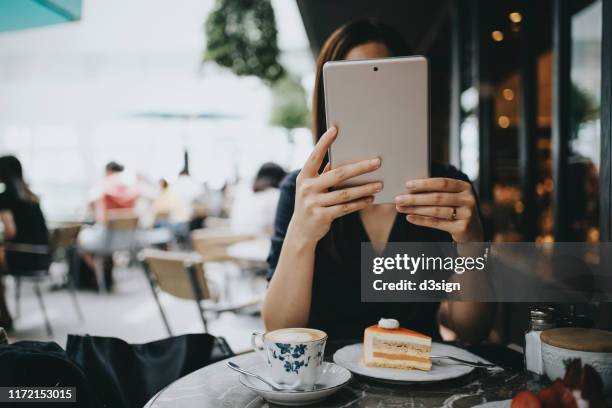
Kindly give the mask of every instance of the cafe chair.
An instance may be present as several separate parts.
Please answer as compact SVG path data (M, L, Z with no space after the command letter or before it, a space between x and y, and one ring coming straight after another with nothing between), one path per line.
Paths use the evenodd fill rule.
M229 311L237 311L257 304L261 299L255 299L233 304L219 301L217 286L207 278L203 259L199 254L167 251L152 249L145 249L138 255L141 261L164 325L169 335L173 334L166 314L159 298L159 292L164 292L176 297L195 301L204 328L204 332L208 332L208 324L206 313L211 312L217 315Z
M137 232L139 221L139 217L131 210L109 210L106 225L107 230L105 247L102 252L104 252L108 255L120 251L129 251L133 250L136 244Z
M254 239L256 236L252 234L238 233L235 232L227 226L220 226L218 227L209 227L192 231L191 236L192 248L199 254L200 254L206 263L224 263L223 275L225 292L225 298L230 298L231 280L230 274L232 270L226 267L231 266L236 270L242 273L242 265L232 256L228 252L228 248L232 245L237 243Z
M138 255L141 260L155 300L159 309L161 317L169 335L173 335L168 320L157 294L161 291L182 299L192 299L196 302L199 314L204 328L204 332L208 331L205 313L204 301L212 298L208 283L206 279L202 258L198 254L190 253L171 252L153 249L145 249Z
M82 369L90 383L95 385L95 392L101 407L118 408L139 408L144 406L147 402L168 385L198 369L235 355L223 337L215 337L206 333L200 333L171 337L143 344L130 344L121 339L108 337L68 335L65 353Z
M7 251L28 254L46 255L48 260L45 266L38 269L28 270L21 270L8 268L7 274L13 277L15 281L15 306L16 308L15 317L18 318L20 314L21 286L22 281L31 281L44 319L47 335L52 336L53 332L40 287L40 284L46 281L50 281L50 267L53 260L57 253L61 249L65 250L74 246L81 226L72 224L58 227L50 230L49 245L35 245L19 243L6 243L5 247ZM66 276L68 290L77 315L81 322L84 318L76 294L73 276L68 272Z
M103 245L92 250L88 249L93 255L95 263L94 273L98 288L101 290L110 286L105 283L105 277L104 264L117 252L124 251L133 254L136 249L139 218L132 210L117 209L108 211Z

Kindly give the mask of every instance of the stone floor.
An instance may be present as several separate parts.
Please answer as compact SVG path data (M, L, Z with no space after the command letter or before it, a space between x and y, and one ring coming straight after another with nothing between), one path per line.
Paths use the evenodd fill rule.
M116 284L113 293L97 293L90 291L77 291L77 297L84 315L84 322L79 320L67 290L53 290L48 283L43 289L44 299L53 329L53 334L50 338L46 332L42 315L31 283L22 282L21 314L15 320L14 330L9 335L10 341L29 340L54 341L64 348L68 334L85 334L118 337L132 343L143 343L168 336L148 283L140 267L121 267L116 270L115 275ZM210 314L209 319L209 332L214 335L225 337L235 353L250 349L250 334L263 328L260 317L254 309L249 313L224 312L218 316ZM202 332L203 326L194 301L179 299L162 293L160 298L169 320L174 335ZM228 272L232 278L229 292L261 291L266 284L260 280L254 280L244 273ZM10 278L6 278L8 306L14 311L14 284Z

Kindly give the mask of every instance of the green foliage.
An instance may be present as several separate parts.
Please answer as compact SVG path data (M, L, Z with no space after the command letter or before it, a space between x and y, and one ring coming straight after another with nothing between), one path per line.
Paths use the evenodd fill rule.
M586 91L580 88L574 83L572 83L571 92L571 98L572 114L575 121L579 123L596 119L598 115L598 105L594 97Z
M574 83L572 83L571 90L571 100L570 104L571 108L571 125L573 137L577 137L579 127L582 123L594 120L599 116L599 107L597 102L593 96L586 91L580 88Z
M277 31L273 8L269 0L216 0L214 8L208 17L205 26L207 45L204 61L213 61L220 65L228 68L238 76L253 75L258 77L270 85L284 76L286 72L278 60L280 52L277 43Z
M214 8L208 17L205 25L207 44L204 60L211 61L228 68L237 76L256 76L272 87L272 104L271 125L282 127L289 130L309 126L309 112L304 89L298 81L290 77L279 61L280 51L277 44L277 31L274 13L270 0L216 0Z
M282 127L289 130L297 128L309 126L309 111L306 98L306 93L301 84L289 76L285 76L273 85L272 90L272 112L270 120L270 125Z

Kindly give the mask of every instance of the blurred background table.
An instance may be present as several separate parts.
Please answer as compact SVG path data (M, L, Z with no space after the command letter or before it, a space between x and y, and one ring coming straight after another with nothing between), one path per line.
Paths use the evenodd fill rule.
M251 240L237 243L232 245L227 248L227 252L229 256L239 261L242 261L258 263L265 263L270 249L270 238L258 238Z

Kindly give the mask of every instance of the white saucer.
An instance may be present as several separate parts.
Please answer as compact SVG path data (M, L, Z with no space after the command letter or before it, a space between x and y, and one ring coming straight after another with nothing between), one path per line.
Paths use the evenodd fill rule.
M510 408L511 404L511 399L506 399L508 400L497 401L485 403L474 407L475 408Z
M431 371L409 370L366 366L363 361L363 344L359 343L341 348L334 354L333 358L334 362L346 368L356 374L375 379L380 381L394 383L417 382L432 382L446 380L461 377L473 371L474 367L464 365L460 365L447 360L434 360ZM460 348L445 344L433 342L431 354L455 357L471 361L486 362L483 359L467 351Z
M313 404L321 401L340 390L349 382L352 377L351 373L346 369L333 363L324 362L320 379L316 386L315 390L309 391L274 391L267 385L255 378L240 373L239 379L242 384L259 395L270 403L287 406L296 406ZM248 370L261 375L265 378L268 368L265 362L254 366L249 367Z

